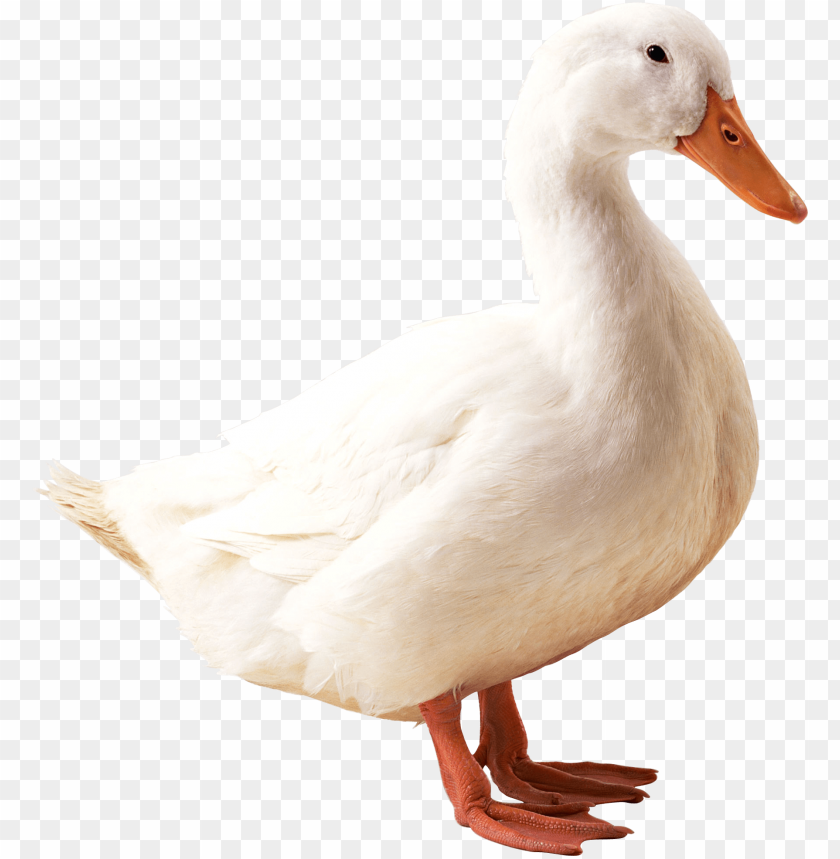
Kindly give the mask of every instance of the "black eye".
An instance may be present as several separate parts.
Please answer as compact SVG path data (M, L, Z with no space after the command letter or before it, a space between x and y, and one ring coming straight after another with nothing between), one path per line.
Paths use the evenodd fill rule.
M658 63L668 63L669 61L664 49L658 45L650 45L646 51L648 57Z

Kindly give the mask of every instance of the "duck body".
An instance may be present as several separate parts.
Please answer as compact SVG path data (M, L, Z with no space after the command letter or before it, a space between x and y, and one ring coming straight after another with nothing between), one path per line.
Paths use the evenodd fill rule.
M570 24L539 50L507 129L506 185L540 303L507 306L421 325L280 407L225 434L230 444L220 450L143 466L125 477L99 485L58 467L46 491L62 512L144 575L157 588L198 652L223 673L384 718L426 721L457 821L485 838L526 850L576 856L584 839L624 837L629 831L588 815L593 803L642 800L656 770L593 763L533 762L510 680L556 661L672 600L711 561L739 523L753 490L758 464L757 426L744 366L734 343L686 261L644 214L627 178L628 158L640 150L676 151L696 161L758 210L800 224L807 207L760 150L735 101L726 53L707 27L683 9L634 3L607 8ZM479 747L471 754L459 729L460 700L477 691L482 715ZM514 806L493 801L485 766L502 792L522 802Z
M643 213L618 165L608 208L580 202L581 213L624 242L563 241L578 254L565 269L574 283L536 305L508 305L420 326L269 413L228 433L229 448L154 464L103 486L103 500L198 652L218 669L266 685L391 718L419 720L417 704L453 688L469 693L536 669L661 606L682 590L717 552L742 518L758 468L756 423L742 359L688 264ZM577 221L583 236L593 228Z

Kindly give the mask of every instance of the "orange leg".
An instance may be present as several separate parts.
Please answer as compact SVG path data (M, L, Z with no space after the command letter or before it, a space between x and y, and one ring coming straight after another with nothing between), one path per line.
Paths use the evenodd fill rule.
M572 764L559 762L536 763L527 754L527 735L513 696L512 687L509 681L479 692L481 723L480 742L474 756L479 765L488 767L494 782L505 795L530 803L545 804L585 802L593 805L619 801L634 803L640 802L649 795L637 786L656 781L656 770L586 762Z
M456 820L481 836L495 842L522 850L567 855L580 855L582 842L587 840L620 838L632 831L624 827L616 827L587 813L591 803L578 801L564 804L501 803L491 799L490 784L479 763L467 747L460 726L461 701L450 693L421 704L420 708L433 740L445 789L454 807Z

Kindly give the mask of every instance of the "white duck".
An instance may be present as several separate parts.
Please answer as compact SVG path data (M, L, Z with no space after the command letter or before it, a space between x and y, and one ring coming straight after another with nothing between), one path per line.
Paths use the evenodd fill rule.
M585 813L592 803L642 799L655 771L590 764L536 764L527 757L527 739L512 696L510 680L562 658L672 600L712 560L741 519L754 485L758 453L756 422L742 359L689 265L644 213L627 182L628 157L641 149L678 150L704 166L756 209L798 223L808 211L756 144L734 100L728 58L716 38L696 17L676 8L630 4L588 15L565 28L539 49L506 134L507 188L540 301L421 325L289 402L225 434L231 444L217 451L147 465L117 480L98 485L58 467L47 491L60 510L156 586L197 650L219 671L384 718L427 721L458 821L490 839L529 850L577 854L582 840L627 834ZM479 691L482 714L481 745L471 756L459 728L460 699ZM484 765L505 792L525 803L511 806L491 800Z

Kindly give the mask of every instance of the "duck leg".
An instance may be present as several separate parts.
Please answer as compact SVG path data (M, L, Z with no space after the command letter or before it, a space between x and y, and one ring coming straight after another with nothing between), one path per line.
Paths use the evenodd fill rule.
M580 855L582 842L587 840L621 838L632 831L624 827L616 827L588 814L590 803L577 801L571 803L546 805L500 803L491 798L490 783L476 759L470 752L462 733L460 723L461 702L451 692L419 705L433 740L445 789L454 807L457 822L489 840L518 849L564 855Z
M655 781L657 770L593 763L534 762L527 754L527 735L513 696L511 682L507 681L479 692L481 725L479 745L474 757L480 766L487 766L496 785L508 796L531 804L552 804L574 802L585 802L593 805L619 801L638 803L649 795L637 787Z

